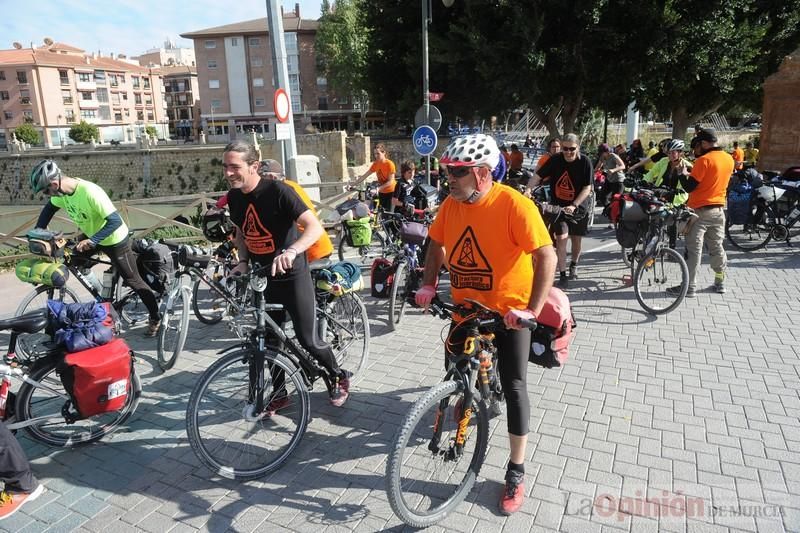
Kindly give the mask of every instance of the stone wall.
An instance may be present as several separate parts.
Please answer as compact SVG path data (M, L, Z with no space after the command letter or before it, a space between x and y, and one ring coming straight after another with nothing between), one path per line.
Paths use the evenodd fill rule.
M791 166L800 164L800 48L784 59L778 72L768 77L764 85L764 99L760 145L760 154L758 166L759 170L769 170L782 171Z
M86 149L82 146L67 149L39 150L17 154L0 154L0 204L40 204L42 200L32 193L29 187L28 177L33 167L45 157L53 158L66 175L84 178L101 185L113 200L193 194L202 191L209 192L223 189L222 158L224 145L194 145L190 146L156 148L148 150L128 149ZM297 136L298 154L315 154L319 159L319 170L323 182L340 182L348 176L344 132ZM281 160L280 144L274 141L261 143L262 157Z

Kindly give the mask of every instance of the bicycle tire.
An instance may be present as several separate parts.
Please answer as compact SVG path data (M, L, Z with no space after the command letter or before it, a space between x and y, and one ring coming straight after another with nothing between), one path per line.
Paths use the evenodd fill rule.
M386 244L384 237L378 231L373 228L371 240L369 245L358 247L350 246L347 242L346 236L342 234L338 247L338 256L340 261L347 261L358 263L361 267L370 265L375 258L384 256Z
M14 316L17 316L40 309L46 308L48 299L54 299L71 303L77 303L79 300L77 294L69 287L56 288L44 285L40 285L25 296L16 309ZM42 345L46 340L50 340L50 336L43 332L28 334L19 334L17 338L17 346L16 348L17 356L23 359L36 359L36 348ZM40 299L43 294L44 298Z
M289 405L272 416L253 417L249 415L247 400L249 388L249 364L253 351L249 347L226 354L215 362L200 376L189 398L186 415L187 436L192 449L200 461L214 473L230 479L249 480L263 476L279 468L299 444L309 422L310 410L308 391L296 366L282 352L272 351L265 354L265 364L285 372L287 387L294 388L288 392L290 399ZM273 427L289 419L291 415L296 418L296 427L291 432L287 443L270 460L271 452L267 448L277 437ZM228 385L223 382L224 394L208 390L217 377L224 379L227 373L231 374ZM273 395L270 373L265 371L265 381L269 384L265 393L265 401L271 400ZM254 466L240 466L232 464L232 460L241 460L246 455L253 458ZM240 445L233 444L231 440L240 437L244 440ZM215 424L211 418L217 414L221 423ZM226 402L232 405L222 410ZM221 427L231 423L235 427ZM213 394L220 394L220 398L214 398Z
M116 289L116 297L113 304L126 328L129 328L141 323L149 321L149 312L137 293L123 285L121 278ZM161 298L155 293L157 300Z
M731 224L729 219L726 220L725 230L725 234L729 243L735 248L744 252L752 252L764 248L772 239L774 225L771 210L768 209L764 214L764 222L756 224Z
M20 386L15 403L17 421L23 421L42 416L50 416L55 419L60 419L60 423L52 423L28 426L24 428L33 439L51 446L65 448L86 444L97 441L116 430L136 411L141 395L141 381L133 365L131 369L131 382L126 403L120 411L99 414L69 424L63 419L62 410L69 397L60 379L56 373L56 360L52 358L34 366L30 373L30 378L43 384L52 390L24 383ZM35 397L38 390L44 394L41 399Z
M634 279L634 291L638 302L649 314L658 315L669 313L679 306L683 301L688 291L689 279L689 273L687 264L681 254L675 250L664 246L655 252L646 256L638 262ZM681 275L680 285L673 285L680 288L679 294L673 295L668 293L666 289L675 282L667 280L666 265L674 263L678 265ZM656 306L644 296L645 288L655 288L655 292L666 305Z
M328 305L324 323L321 319L317 322L319 337L329 344L334 350L339 367L351 372L351 383L356 383L363 375L368 363L370 343L370 332L369 319L366 306L360 296L354 291L333 299Z
M427 447L432 444L433 417L442 428L448 423L457 425L459 416L448 416L458 410L458 400L451 404L453 396L463 398L463 383L454 380L443 382L433 387L413 404L394 437L387 462L385 479L388 498L393 511L403 522L414 527L423 528L439 522L464 500L474 485L485 458L489 433L488 429L489 421L486 405L476 390L472 389L475 429L472 435L468 435L466 442L474 444L474 450L467 466L467 453L454 461L445 461L438 446L436 454ZM453 478L453 473L437 480L436 487L444 497L436 498L424 492L431 479L437 477L437 463L465 466L462 478L459 474L452 491L442 488L445 481ZM414 483L403 486L403 468L412 473L417 473L426 477L420 494L414 494L414 500L432 501L442 500L441 504L429 510L418 510L411 507L411 493ZM427 456L427 463L415 464L409 450L412 446L420 448L423 456ZM447 401L444 416L436 415L443 401ZM424 426L418 436L414 436L419 425Z
M180 280L176 280L176 284L172 291L167 295L158 333L157 348L157 355L159 367L164 371L171 369L182 351L188 334L189 320L188 289L180 284Z
M398 264L393 277L393 285L390 293L389 310L389 327L390 331L395 331L402 319L407 305L407 297L410 290L414 290L411 285L414 273L409 271L407 261L401 260Z
M192 307L194 314L200 322L209 325L217 324L223 319L226 313L228 305L226 301L211 287L203 280L199 278L194 281L192 289ZM208 274L212 280L216 280L220 269L225 267L218 263L213 266L213 270Z

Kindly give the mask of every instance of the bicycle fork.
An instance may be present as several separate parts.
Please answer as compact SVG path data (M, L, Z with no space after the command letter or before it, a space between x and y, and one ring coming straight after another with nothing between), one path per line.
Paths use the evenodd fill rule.
M435 417L432 437L428 445L429 451L436 455L442 455L445 461L454 461L459 459L463 454L464 446L466 442L468 426L473 414L473 397L469 387L465 385L463 398L456 403L453 408L455 414L454 417L457 421L457 427L455 437L450 441L446 450L440 449L443 428L442 428L449 405L449 398L445 398L440 401Z

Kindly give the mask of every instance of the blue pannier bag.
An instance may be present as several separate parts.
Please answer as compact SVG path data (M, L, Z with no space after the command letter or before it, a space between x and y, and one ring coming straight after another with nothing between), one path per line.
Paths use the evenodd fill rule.
M50 314L50 327L53 332L54 341L69 353L73 353L107 344L113 337L113 329L107 325L107 312L104 306L95 302L66 304L62 301L54 300L48 300L47 304Z
M741 225L750 223L751 209L751 200L752 194L748 184L744 181L744 185L748 185L747 190L739 191L736 190L743 185L739 184L728 194L728 215L729 223L735 225Z

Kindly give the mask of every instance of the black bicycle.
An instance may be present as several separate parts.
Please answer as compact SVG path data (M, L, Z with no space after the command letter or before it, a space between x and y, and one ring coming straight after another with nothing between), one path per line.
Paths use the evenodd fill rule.
M741 215L734 216L729 202L725 231L728 240L736 249L746 252L755 251L765 247L771 240L784 241L791 247L791 239L800 235L800 190L797 186L797 182L782 182L779 177L775 181L763 184L753 191L747 210Z
M298 445L307 427L310 417L310 391L317 380L322 379L329 392L334 385L333 377L269 316L268 312L283 310L281 304L267 304L264 297L270 265L256 268L248 276L242 276L252 290L255 309L255 327L244 341L221 352L221 357L200 376L189 398L186 416L187 433L192 449L200 460L213 472L232 479L247 480L263 476L280 467Z
M413 527L427 527L440 521L464 500L474 485L485 458L488 444L490 415L500 413L503 394L496 368L497 356L493 332L505 327L502 316L474 301L469 301L467 306L450 304L435 299L429 308L433 315L450 320L454 313L464 318L451 332L447 342L447 370L443 381L428 391L414 403L393 438L386 469L386 488L390 504L396 515ZM454 346L449 340L458 329L465 334L464 341ZM536 321L524 321L523 326L535 329Z

